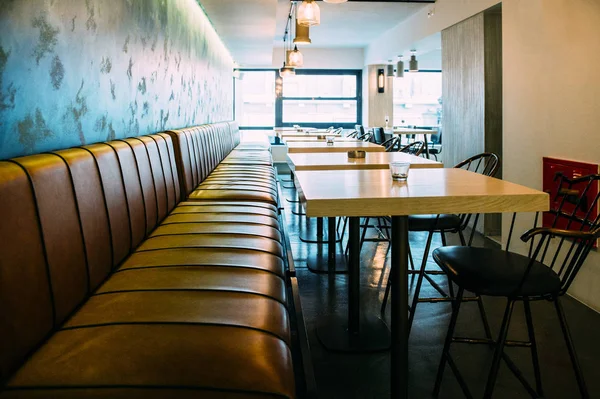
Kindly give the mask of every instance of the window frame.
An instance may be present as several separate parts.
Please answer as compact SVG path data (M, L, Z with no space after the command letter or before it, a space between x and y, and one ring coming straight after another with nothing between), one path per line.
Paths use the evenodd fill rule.
M240 130L269 130L275 127L291 127L296 124L305 125L309 125L316 128L329 128L333 123L301 122L289 122L283 123L283 103L285 100L308 101L312 101L317 99L321 101L356 101L357 107L356 123L341 123L335 124L335 127L341 127L347 129L353 129L357 124L362 125L362 70L358 69L296 69L296 75L317 75L334 76L339 75L356 77L356 93L355 97L330 97L326 98L320 97L283 97L283 89L275 98L275 117L274 126L240 126ZM236 71L245 72L262 72L271 71L275 72L274 77L274 87L277 87L278 69L274 69L264 68L260 69L244 68L240 68ZM235 105L236 101L235 82L234 83L234 94L233 99L234 119L236 116L236 112Z

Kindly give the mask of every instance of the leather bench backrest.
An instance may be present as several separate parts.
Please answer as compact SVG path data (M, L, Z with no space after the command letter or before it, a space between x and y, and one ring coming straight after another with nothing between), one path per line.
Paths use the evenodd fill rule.
M189 195L219 164L239 143L239 130L236 122L223 122L208 125L204 125L165 132L172 137L175 149L175 157L180 174L179 179L180 186L184 196Z
M32 351L81 304L180 201L180 193L171 136L161 134L146 137L98 144L0 162L0 288L0 383L13 373Z

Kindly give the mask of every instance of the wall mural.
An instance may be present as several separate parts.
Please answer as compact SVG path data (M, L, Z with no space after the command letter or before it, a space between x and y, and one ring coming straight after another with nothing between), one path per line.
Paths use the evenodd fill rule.
M0 159L120 138L154 133L169 129L233 119L232 59L196 0L1 0L0 5Z

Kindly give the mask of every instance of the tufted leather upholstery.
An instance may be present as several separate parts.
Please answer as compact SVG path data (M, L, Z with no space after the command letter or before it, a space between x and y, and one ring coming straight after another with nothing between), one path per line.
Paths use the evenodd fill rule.
M256 144L240 144L236 125L231 123L216 124L171 131L167 132L173 137L177 162L181 171L181 189L189 200L196 201L218 200L223 201L243 200L265 202L275 205L278 203L276 179L272 165L272 159L267 147ZM219 151L213 152L214 147Z
M202 127L204 134L181 135L191 143L187 167L176 168L177 151L168 133L109 142L0 162L0 297L0 379L4 384L0 398L200 397L205 398L295 397L282 243L276 204L277 192L269 153L251 148L230 153L240 140L236 125L227 123ZM218 196L203 202L180 202L181 189L206 180L205 192L230 192L225 202ZM252 190L271 200L251 202L234 194ZM234 164L218 164L229 154Z

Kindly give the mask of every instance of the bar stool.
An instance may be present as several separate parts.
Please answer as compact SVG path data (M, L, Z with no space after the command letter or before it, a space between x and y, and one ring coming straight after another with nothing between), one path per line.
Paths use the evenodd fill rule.
M446 362L450 366L466 396L473 397L449 352L451 343L476 343L494 346L495 350L484 393L484 398L491 398L502 359L532 397L544 397L530 302L544 300L552 302L556 310L577 382L581 397L590 398L577 357L560 299L567 291L600 235L600 216L591 216L599 201L600 193L588 206L587 192L600 182L600 175L593 175L572 179L559 175L559 189L555 200L559 200L559 206L549 214L554 215L552 227L536 227L539 213L535 216L534 227L521 236L522 242L529 242L529 253L524 255L509 251L516 215L512 219L506 250L454 246L439 248L433 252L434 260L458 287L458 292L452 303L452 313L438 370L433 395L438 397ZM453 337L460 308L465 290L481 295L507 298L507 302L499 334L497 339L472 339ZM505 346L530 347L535 379L535 390L528 382L515 364L504 351ZM528 332L528 342L506 340L515 302L523 302ZM579 191L579 196L574 199L573 193ZM579 190L573 190L573 185L579 185ZM565 209L567 203L573 210Z
M411 328L418 303L423 302L449 302L454 295L452 285L449 280L449 295L434 281L431 275L444 275L444 271L434 270L425 270L434 233L441 234L442 245L446 247L446 233L457 233L463 246L471 246L479 217L479 214L465 214L459 215L443 214L441 215L419 215L409 216L409 232L428 232L428 235L420 268L417 272L418 278L410 308L409 321L409 329ZM496 174L499 167L499 159L497 155L492 153L481 153L459 163L455 167L492 177ZM425 278L433 288L440 293L441 297L425 298L420 298L420 291ZM481 317L486 334L491 337L491 333L480 296L464 298L469 301L477 301ZM382 303L381 314L385 314L385 310L391 287L391 274L395 271L392 269L388 278L388 282ZM468 226L474 215L474 225L467 243L463 232ZM412 265L412 256L410 260Z

